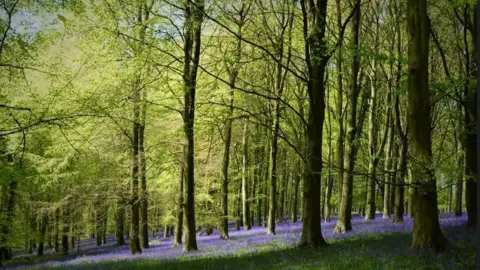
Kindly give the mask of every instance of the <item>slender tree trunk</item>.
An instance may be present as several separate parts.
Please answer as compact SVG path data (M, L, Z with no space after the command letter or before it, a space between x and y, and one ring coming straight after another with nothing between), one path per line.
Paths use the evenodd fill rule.
M130 207L131 211L130 228L130 240L129 238L130 246L130 252L133 254L140 254L142 251L140 246L139 233L139 214L139 193L138 189L139 165L139 129L140 123L139 118L140 114L139 109L140 96L139 89L139 78L137 78L136 84L134 89L133 98L133 104L134 108L133 113L133 121L131 145L132 150L131 173ZM97 232L98 235L101 232Z
M75 244L75 227L72 223L70 230L70 246L72 250L74 250Z
M262 207L263 199L261 199L263 194L263 187L264 183L263 172L262 168L263 168L262 164L264 160L264 154L263 156L265 145L263 145L262 148L257 148L257 154L256 156L257 162L255 165L255 169L256 171L254 177L256 177L257 181L256 180L258 187L257 186L256 201L256 224L257 226L261 226L262 222ZM260 136L261 132L259 132Z
M404 210L403 212L404 198L404 186L407 169L407 155L408 147L406 134L402 136L402 140L400 148L400 155L397 169L399 173L399 177L397 179L397 184L395 188L395 192L396 194L395 198L394 217L393 222L395 223L399 222L403 222L403 216Z
M149 248L148 235L148 199L146 177L146 160L144 146L144 139L146 115L146 89L143 89L140 107L140 111L138 131L138 139L139 147L138 145L139 157L139 168L140 190L140 227L139 231L140 235L140 239L141 249Z
M242 212L243 224L244 230L251 230L250 213L249 200L248 196L249 192L248 179L249 175L248 174L249 159L248 154L248 124L249 120L247 116L244 123L243 140L243 144L242 167Z
M335 160L338 172L337 171L338 194L338 208L340 208L340 203L342 199L343 177L344 163L344 134L343 111L343 72L342 68L343 56L342 47L343 41L341 38L340 42L336 60L337 70L337 84L336 111L337 118L338 124L338 130L336 148L336 160ZM339 32L341 31L342 23L342 15L341 0L336 0L337 14L337 24L339 28Z
M330 222L331 210L331 200L333 185L332 168L333 166L331 165L333 161L332 158L333 154L332 141L332 126L331 121L332 123L331 114L331 110L328 110L328 159L329 165L325 188L324 207L320 209L324 210L324 218L325 222ZM329 100L329 92L331 91L327 91L327 100Z
M62 253L64 254L68 254L69 252L69 231L70 225L69 227L69 222L70 208L68 203L64 208L63 217L63 231L61 245L62 243Z
M275 105L275 116L273 124L273 131L271 144L270 161L270 181L269 204L269 208L268 223L267 234L275 234L275 228L277 205L277 175L278 171L277 166L278 142L279 125L280 117L280 102L276 100ZM277 78L276 80L277 94L280 98L283 90L283 85L281 81L282 75L282 66L279 64L277 67Z
M108 207L105 211L105 212L102 222L103 220L102 227L102 242L104 245L107 244L107 229L108 213Z
M432 249L439 251L444 250L447 242L440 228L438 217L436 182L432 159L431 139L430 96L428 85L428 62L429 24L427 14L427 5L426 0L407 0L407 25L409 40L408 62L409 66L408 83L408 103L409 107L408 122L410 130L408 137L409 156L411 156L411 165L412 179L414 190L413 194L414 222L412 249Z
M370 101L371 102L369 118L369 148L370 156L368 172L369 178L368 183L367 198L366 213L365 220L371 220L375 219L375 214L376 210L375 199L376 177L376 161L377 157L376 140L376 127L375 123L377 106L377 99L376 95L377 91L377 87L375 82L372 82ZM385 183L385 191L389 187L388 183ZM373 79L376 80L376 78Z
M343 175L342 199L340 203L338 218L334 231L343 233L352 229L351 220L351 215L353 188L353 176L355 153L355 148L354 143L357 129L356 124L357 103L359 91L358 82L358 75L360 63L358 52L359 41L360 21L361 16L360 11L360 7L358 6L355 11L353 17L352 32L353 34L352 45L355 49L352 64L349 92L348 95L349 102L347 109L347 127L345 147L344 166L345 171ZM359 5L358 0L356 5Z
M464 134L463 136L464 131L459 121L457 128L456 144L457 152L457 166L459 173L457 180L455 183L455 197L454 216L462 216L462 202L464 175L463 173L465 169L464 166L464 158L465 160L464 151ZM462 113L462 108L459 103L458 110Z
M55 211L55 220L54 237L54 246L55 252L59 252L59 236L60 218L60 210L58 207Z
M299 190L300 178L301 174L299 172L302 171L301 161L298 161L297 164L297 168L298 172L296 173L293 174L295 175L294 182L294 191L292 209L292 221L293 223L297 222L298 216L298 196Z
M42 256L44 253L44 247L45 235L48 224L48 214L44 213L41 214L41 219L40 221L38 241L39 245L38 244L37 254L38 256Z
M391 188L394 189L391 185L393 178L390 173L386 173L384 177L384 184L383 205L383 218L386 219L390 218L391 213L390 209L391 199L390 195L391 193ZM391 169L392 165L392 159L394 156L392 153L394 145L393 138L393 136L391 136L388 143L386 157L385 168L387 171ZM390 133L391 134L393 133L393 129Z
M115 219L116 225L115 223L116 230L116 234L115 232L116 238L116 244L119 246L125 245L124 233L125 229L124 227L125 219L125 203L123 199L119 199L117 202L117 211Z
M184 169L182 165L180 168L179 188L178 195L177 215L176 216L175 232L173 246L183 245L182 244L182 238L184 222L183 223L184 213L183 211L184 207L184 184L185 180L184 175Z
M6 209L5 220L1 223L0 245L0 261L8 260L11 259L12 255L9 248L7 243L9 239L11 226L15 214L16 192L17 186L17 182L15 178L11 178L10 182L9 182L7 190ZM8 155L9 162L13 162L11 155Z
M228 69L229 73L230 95L228 110L228 117L225 124L224 150L222 162L221 179L221 217L219 229L221 239L229 239L228 228L228 174L230 154L230 149L232 130L232 120L234 108L234 90L236 86L236 81L238 76L239 68L238 64L241 60L242 38L242 28L244 23L245 17L243 9L239 13L240 19L237 26L239 35L236 41L236 49L234 59L235 64Z
M398 134L400 134L400 146L398 164L397 168L399 175L396 179L397 184L395 188L395 202L393 223L403 222L404 206L404 184L406 183L407 169L408 141L408 126L402 129L402 120L400 108L400 98L397 94L395 97L395 126ZM402 40L400 24L398 15L396 15L396 24L395 28L396 36L396 41L397 57L402 56ZM400 61L397 65L396 79L395 84L395 89L400 89L400 81L402 74L402 66ZM394 6L394 13L399 15L399 7L396 3Z

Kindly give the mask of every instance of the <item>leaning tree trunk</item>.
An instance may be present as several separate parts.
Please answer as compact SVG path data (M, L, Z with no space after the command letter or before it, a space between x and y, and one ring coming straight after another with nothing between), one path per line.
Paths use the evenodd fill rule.
M359 90L358 83L358 75L360 64L358 52L359 41L360 21L361 16L360 11L359 1L355 4L358 5L354 11L352 29L353 34L352 45L355 49L352 64L350 83L350 87L348 95L347 124L347 129L345 146L344 167L343 182L342 193L337 222L334 231L337 232L344 232L352 229L351 220L351 215L353 188L353 175L355 155L355 148L354 143L356 135L356 123L357 103Z
M184 63L183 80L185 92L184 95L184 109L183 113L184 131L186 145L186 149L184 157L185 177L185 190L186 194L184 211L186 220L185 233L185 241L183 251L192 251L197 250L195 213L194 190L194 130L195 108L195 101L197 74L200 58L201 32L201 26L203 19L204 0L186 1L184 8L185 20L184 55Z
M415 214L414 222L412 248L417 249L432 249L440 251L445 249L447 241L440 228L438 216L436 181L432 158L431 126L430 111L431 106L428 78L429 25L426 0L407 0L407 25L409 39L408 62L409 67L408 80L408 124L409 128L408 141L408 153L411 158L411 168L413 192L413 210Z

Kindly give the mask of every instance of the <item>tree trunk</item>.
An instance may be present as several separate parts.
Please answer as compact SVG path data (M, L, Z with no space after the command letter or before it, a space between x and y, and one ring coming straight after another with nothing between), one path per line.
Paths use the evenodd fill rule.
M408 126L402 129L402 120L400 108L400 99L399 95L395 95L395 125L397 132L400 136L400 145L398 165L397 169L400 175L396 179L395 195L394 217L392 222L403 222L404 206L404 186L407 173L408 138ZM396 19L395 33L396 31L396 41L397 57L402 56L402 40L400 24L398 14ZM395 89L400 89L400 81L402 74L402 66L400 61L397 65L396 79L395 84ZM394 9L395 15L400 13L399 7L395 4Z
M292 209L292 221L293 223L297 222L298 216L298 194L299 190L300 178L301 174L299 172L302 170L301 161L298 161L297 164L297 168L298 172L294 173L295 177L294 182L294 189Z
M336 111L337 118L338 124L338 130L336 148L336 156L335 160L337 168L337 173L338 195L338 208L340 208L340 203L342 199L342 195L344 168L344 134L343 111L343 73L342 69L343 55L343 50L342 46L343 40L340 40L339 48L338 50L336 62L337 68L337 84ZM341 31L342 21L342 17L341 0L336 0L337 14L337 24L339 28L339 32Z
M55 216L54 241L54 246L55 252L59 252L59 236L60 218L60 210L58 207L55 211Z
M108 212L108 207L105 211L105 212L102 222L103 220L102 227L102 242L104 245L107 244L106 235L107 237L107 230Z
M456 182L455 183L455 189L454 216L462 216L462 202L464 175L463 173L465 169L464 164L465 155L464 154L464 131L459 121L457 128L456 136L457 160L457 166L459 174ZM459 103L458 109L461 114L462 108Z
M376 82L372 82L370 101L371 102L369 118L369 149L370 155L368 173L369 176L367 194L366 214L365 219L367 220L371 220L375 219L376 208L375 201L376 175L376 161L377 157L376 140L376 127L375 123L377 106L377 96L376 98L377 90ZM385 183L385 191L389 187L388 183ZM376 78L373 79L376 81Z
M116 222L116 228L115 232L116 238L116 244L120 246L125 244L124 234L125 228L124 229L125 217L125 203L123 199L119 199L117 202L117 211L115 220Z
M174 239L173 246L183 245L182 244L182 238L184 222L183 223L184 213L183 211L184 207L184 184L185 180L184 175L184 169L182 165L180 168L180 175L179 184L177 212L176 219Z
M475 45L473 49L473 55L470 60L469 47L469 43L466 31L468 27L463 26L465 32L464 35L465 50L466 76L464 92L465 104L464 108L466 113L464 114L465 120L465 158L465 178L466 176L465 194L467 213L468 218L467 222L468 226L476 226L477 222L477 172L479 164L478 165L477 148L477 118L479 113L477 108L478 94L478 90L469 85L472 77L475 81L475 70L477 70L477 76L480 72L477 69L475 61L477 58L476 44L477 46L477 33L476 29L477 23L477 3L472 7L474 18L473 29L470 29L472 36ZM471 20L470 16L470 12L465 12L465 21Z
M399 222L403 222L403 217L404 209L403 211L404 199L404 186L407 169L407 156L408 146L405 133L402 137L402 140L400 148L400 155L397 170L400 173L396 184L395 191L396 195L395 196L394 217L393 222L395 223Z
M249 200L248 196L249 192L248 179L249 175L248 174L248 168L249 164L248 155L248 124L249 120L247 116L244 123L243 142L242 168L242 212L243 224L244 230L251 230L250 213Z
M186 1L184 8L185 20L184 55L184 69L183 74L185 94L184 95L184 109L183 113L184 129L186 148L184 160L185 174L185 190L186 194L184 211L186 220L185 233L185 241L183 251L192 251L197 250L195 213L194 190L194 130L195 108L195 100L197 76L197 72L200 58L201 32L201 26L203 19L204 0Z
M44 213L42 213L41 216L42 216L40 221L39 228L38 243L39 243L37 251L37 255L41 257L44 253L44 249L45 235L48 224L48 214Z
M219 229L220 239L229 239L228 228L228 174L230 154L230 149L232 130L232 120L234 108L234 91L236 87L236 82L240 68L238 64L241 60L242 38L242 29L245 19L244 9L243 8L239 11L238 32L239 36L236 40L236 48L234 56L234 64L228 68L229 77L230 95L227 116L228 117L225 124L224 151L222 162L221 179L221 219Z
M132 150L131 173L130 207L131 211L130 226L130 237L129 241L130 245L130 252L133 254L139 254L142 252L140 247L139 232L139 193L138 189L139 165L139 96L139 83L140 85L139 78L137 78L136 84L133 90L133 103L134 108L133 113L133 126L131 144ZM101 233L98 231L97 235ZM97 244L99 241L97 239Z
M1 230L0 239L0 261L7 260L11 259L12 255L9 248L7 243L9 239L11 226L15 213L16 192L17 186L17 182L15 178L11 178L11 179L8 185L8 189L6 203L6 217L4 221L0 226ZM13 162L11 155L8 155L9 162Z
M139 167L140 191L140 229L139 227L141 249L149 248L148 235L148 199L146 177L146 160L144 146L145 120L146 122L146 89L143 89L140 107L141 107L140 111L138 131L138 135Z
M311 1L308 2L308 10L305 1L301 0L301 4L303 19L303 23L306 60L308 68L308 75L307 90L310 103L308 117L307 140L306 173L303 186L303 197L304 209L302 215L303 222L302 231L299 247L318 247L326 244L321 232L321 211L320 206L322 172L323 164L322 159L323 127L325 116L325 87L324 82L326 65L328 61L328 57L325 51L326 46L325 37L326 26L327 4L327 0L319 1L315 4ZM310 30L308 25L312 25Z
M324 205L321 209L324 211L323 214L325 222L330 222L331 210L331 200L333 185L333 180L332 171L333 167L332 165L333 161L332 159L333 155L332 140L332 127L331 110L327 110L328 120L328 135L327 139L328 147L328 164L329 162L328 174L326 180L325 190ZM326 99L329 100L329 91L327 91L327 95Z
M353 188L353 176L355 153L355 148L354 144L356 133L356 123L357 103L359 91L358 82L358 76L360 61L358 53L359 39L360 18L361 16L359 3L357 0L356 4L357 6L353 16L352 32L353 34L352 45L355 49L354 57L353 57L349 91L348 95L349 105L347 108L347 129L345 146L344 167L343 182L342 193L337 222L334 231L343 233L352 229L351 220L351 215Z
M408 60L409 67L408 80L408 125L410 129L408 136L408 153L411 158L411 168L413 187L413 209L415 216L414 221L412 249L432 249L440 251L445 249L447 241L440 228L438 217L436 182L432 159L431 127L430 110L431 106L429 97L428 78L429 25L426 0L407 0L407 25L409 41Z
M61 245L62 243L62 253L64 254L68 254L69 252L69 227L70 229L69 222L69 217L70 213L69 204L68 204L64 207L63 220L63 231Z

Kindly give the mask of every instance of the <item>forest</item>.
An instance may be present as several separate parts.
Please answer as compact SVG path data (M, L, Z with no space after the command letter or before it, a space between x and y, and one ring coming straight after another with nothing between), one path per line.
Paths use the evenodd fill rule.
M332 269L477 269L476 255L478 139L477 40L477 0L0 0L0 268L5 269Z

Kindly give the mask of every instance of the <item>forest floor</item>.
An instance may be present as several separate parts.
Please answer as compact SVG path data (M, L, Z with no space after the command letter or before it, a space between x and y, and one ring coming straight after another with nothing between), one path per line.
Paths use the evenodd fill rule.
M418 253L410 249L412 238L412 219L405 216L403 223L392 224L392 219L383 219L380 213L373 221L366 221L359 217L353 217L352 222L353 230L344 234L333 233L335 218L327 223L322 223L322 232L329 245L316 250L300 249L295 246L301 235L301 222L294 223L286 222L277 225L276 235L267 235L265 227L254 227L248 231L230 229L230 240L220 240L216 232L209 236L197 236L199 251L183 254L181 246L172 248L173 236L169 239L152 239L149 249L145 249L141 255L130 255L128 246L116 247L114 239L110 237L106 245L95 247L93 239L82 239L79 251L75 250L68 255L50 254L40 257L23 255L3 264L8 269L476 269L476 228L466 228L466 215L459 217L441 214L440 221L444 233L449 241L448 249L439 255L429 252Z

